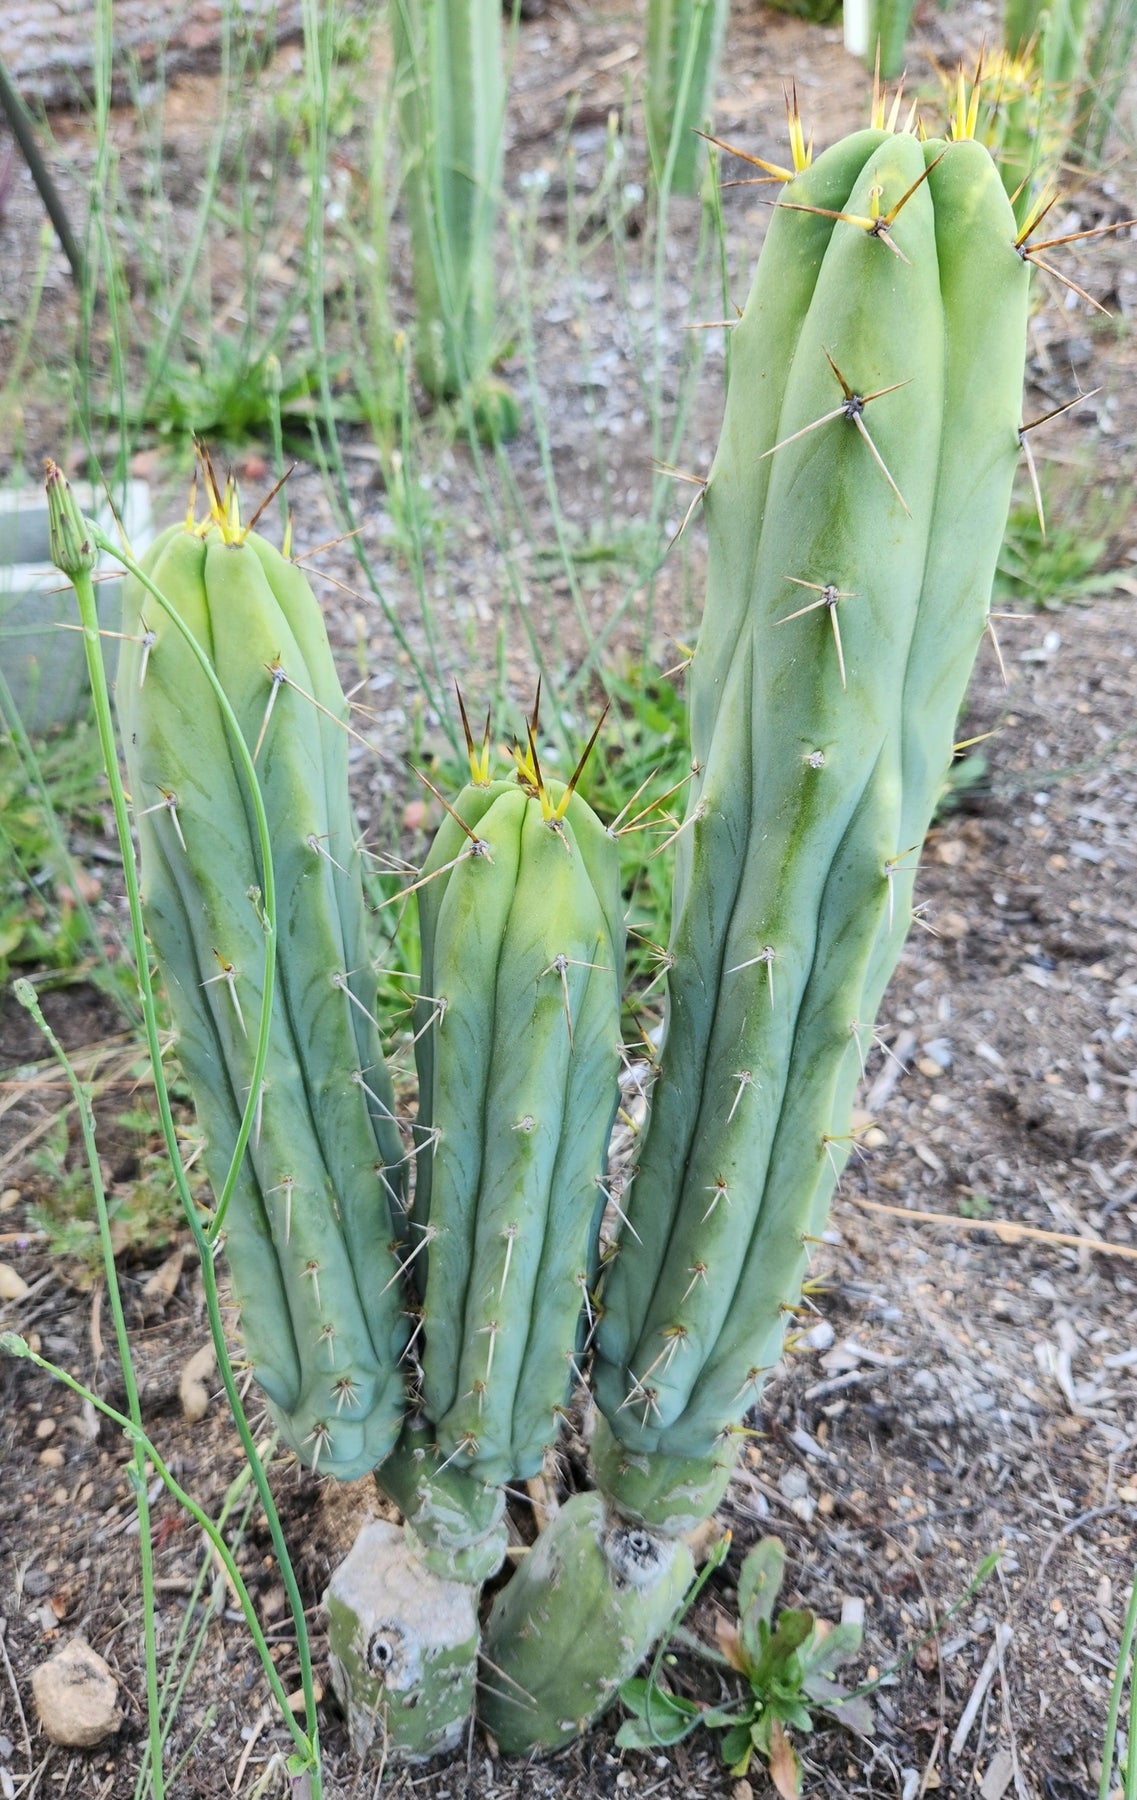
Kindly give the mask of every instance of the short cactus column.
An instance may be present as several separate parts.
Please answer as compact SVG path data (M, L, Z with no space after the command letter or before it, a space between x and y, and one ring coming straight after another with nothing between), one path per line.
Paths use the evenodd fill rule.
M543 780L533 743L512 780L490 780L487 755L471 752L474 775L435 838L420 890L423 995L415 1014L420 1095L416 1191L409 1225L422 1301L422 1401L442 1454L492 1484L535 1476L573 1385L596 1263L607 1149L618 1098L624 924L616 844L572 787Z
M616 844L575 790L580 769L569 784L545 781L533 724L511 779L492 779L488 735L478 749L467 731L472 780L449 807L418 882L422 991L413 1019L419 1082L414 1205L404 1227L404 1260L418 1287L418 1317L411 1339L419 1409L376 1478L406 1519L405 1553L412 1564L467 1585L472 1603L505 1554L503 1485L536 1475L567 1404L591 1324L608 1142L618 1099L624 923ZM438 1726L449 1707L460 1730L470 1699L440 1663L428 1706ZM396 1713L389 1712L389 1748L400 1743ZM392 1627L402 1616L393 1602L387 1616Z

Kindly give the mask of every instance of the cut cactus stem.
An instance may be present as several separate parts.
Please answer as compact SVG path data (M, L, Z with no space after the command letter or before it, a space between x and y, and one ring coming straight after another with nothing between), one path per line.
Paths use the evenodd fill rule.
M626 1522L597 1493L579 1493L570 1498L543 1532L494 1604L484 1635L478 1706L479 1719L507 1755L554 1750L570 1741L611 1704L622 1682L629 1679L677 1610L694 1576L694 1560L685 1542Z
M734 1441L725 1441L716 1454L706 1458L684 1459L627 1450L601 1415L596 1421L591 1447L591 1463L597 1485L615 1510L630 1524L641 1525L664 1536L682 1536L692 1532L716 1510L727 1490L737 1460Z
M393 1765L422 1762L459 1746L473 1706L479 1641L476 1586L443 1578L422 1559L400 1528L379 1519L364 1525L347 1559L338 1567L324 1596L332 1685L347 1720L353 1751Z
M408 1329L397 1281L395 1220L401 1219L403 1154L377 1032L355 825L347 787L347 714L318 605L301 570L236 522L234 499L211 492L212 516L159 537L142 564L165 604L133 578L126 583L117 701L139 839L145 918L177 1030L178 1052L206 1139L205 1164L217 1196L223 1190L253 1085L265 988L268 877L249 775L221 701L186 634L191 634L223 692L256 772L271 851L278 948L266 1053L246 1147L224 1215L223 1235L246 1351L285 1439L308 1467L346 1479L362 1476L386 1455L399 1434L404 1404L402 1353ZM312 848L331 845L335 860Z

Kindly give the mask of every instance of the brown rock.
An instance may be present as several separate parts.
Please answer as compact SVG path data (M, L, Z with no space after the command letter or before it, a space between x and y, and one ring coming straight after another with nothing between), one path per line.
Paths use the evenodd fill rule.
M214 1344L210 1340L189 1358L183 1367L179 1381L179 1393L184 1417L191 1423L197 1423L204 1418L210 1404L210 1392L206 1383L215 1366Z
M25 1297L29 1291L28 1285L19 1274L16 1269L9 1264L0 1262L0 1301L18 1301Z
M54 1743L66 1747L88 1748L98 1744L118 1730L122 1719L117 1703L117 1684L108 1665L83 1638L75 1637L32 1673L33 1697L44 1734Z

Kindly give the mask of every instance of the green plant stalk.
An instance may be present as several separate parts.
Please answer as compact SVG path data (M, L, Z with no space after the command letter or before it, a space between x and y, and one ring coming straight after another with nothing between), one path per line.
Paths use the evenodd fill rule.
M440 669L428 609L422 603L424 589L420 584L420 602L426 638L433 663L434 683L376 575L356 527L358 522L343 461L329 372L326 341L324 186L329 141L328 98L329 50L335 10L329 6L322 15L327 37L322 36L319 0L304 0L303 25L306 50L304 64L314 125L309 137L308 156L309 194L305 233L305 263L308 275L307 314L319 375L320 411L324 429L323 436L313 427L313 453L320 467L338 522L350 538L359 567L422 691L432 695L438 714L449 722L442 696L446 686ZM404 386L399 412L404 432L409 434L412 409ZM459 747L451 728L453 748Z
M162 379L176 338L180 333L186 305L195 284L200 278L201 258L208 231L212 207L218 190L230 110L230 16L227 11L222 14L222 47L219 92L222 97L221 111L217 120L202 184L194 232L184 256L181 272L158 344L148 358L147 384L138 411L139 420L144 424L149 417L155 395Z
M136 1434L142 1431L141 1411L127 1327L117 1277L108 1211L95 1134L95 1123L89 1092L81 1083L65 1050L43 1015L33 984L23 978L14 983L15 998L27 1009L49 1045L66 1078L77 1109L94 1200L103 1265L129 1416ZM146 1456L136 1436L133 1440L133 1481L138 1514L149 1753L154 1800L162 1800L165 1792L158 1692L154 1566L146 1472Z
M0 422L5 421L14 396L21 391L28 354L35 339L45 280L52 253L53 235L50 226L44 225L40 235L40 253L25 306L24 317L0 394Z
M15 1358L26 1360L43 1370L119 1427L128 1441L152 1466L170 1495L193 1519L205 1535L221 1563L237 1597L264 1672L283 1721L305 1762L305 1772L316 1775L317 1739L304 1731L291 1710L253 1603L236 1562L220 1530L188 1492L177 1481L145 1431L61 1367L37 1353L17 1333L0 1333L0 1350Z
M536 406L533 410L534 427L542 473L553 516L553 530L571 600L586 643L594 636L569 542L566 523L558 492L547 418ZM520 329L522 346L531 394L538 392L538 354L532 327L532 318L528 309L523 309ZM511 232L515 269L522 288L526 275L521 260L521 244L516 232ZM549 607L549 615L556 622L557 608Z
M283 430L281 409L282 371L279 359L274 353L266 358L264 372L268 405L273 457L272 464L274 475L280 486L278 503L281 519L282 534L287 534L290 521L290 514L286 489L286 468L284 458Z
M672 129L667 140L667 149L658 178L658 212L653 250L653 324L657 330L662 319L666 271L666 247L668 239L668 216L681 150L679 129ZM699 49L697 33L693 29L687 38L682 61L679 67L678 90L672 102L671 115L676 124L681 116L680 108L685 107L693 76L694 65ZM658 460L662 454L662 359L656 356L651 360L652 380L652 420L653 454ZM691 4L699 5L699 0L690 0ZM701 141L694 137L693 142L698 146Z
M205 1607L189 1650L185 1667L176 1683L174 1679L178 1661L189 1640L190 1628L197 1613L207 1578L213 1566L211 1557L207 1552L189 1593L177 1635L170 1651L167 1669L158 1697L158 1707L162 1714L161 1739L164 1748L178 1713L181 1702L213 1621L216 1608L212 1602ZM216 1521L218 1531L222 1531L233 1509L251 1481L251 1469L246 1462L227 1491ZM133 1800L142 1800L151 1755L148 1746L141 1760ZM249 1496L238 1532L238 1543L248 1523L256 1496ZM171 1771L171 1788L176 1783L176 1769Z
M1098 1800L1108 1800L1112 1790L1112 1780L1118 1725L1127 1676L1130 1683L1130 1698L1126 1765L1123 1774L1123 1800L1133 1800L1137 1792L1137 1666L1134 1662L1134 1646L1137 1639L1137 1576L1132 1585L1119 1646L1116 1670L1111 1689L1102 1750L1102 1763Z
M170 1771L171 1787L175 1788L182 1774L197 1752L197 1748L206 1733L212 1730L219 1709L216 1702L212 1702L206 1707L200 1722L193 1736ZM296 1800L301 1800L299 1793Z
M1006 104L1005 136L1011 159L1002 174L1021 226L1038 200L1040 184L1068 160L1081 123L1101 102L1096 87L1091 88L1088 80L1086 40L1089 12L1088 0L1007 0L1003 24L1003 39L1006 52L1027 75L1027 93L1016 101L1013 89L996 111L996 132Z
M74 861L59 824L52 798L33 745L18 711L8 683L0 668L0 722L15 746L27 777L36 790L52 841L52 846L61 868L70 870ZM109 988L113 983L114 969L103 945L97 922L89 902L83 896L81 882L72 881L76 907L82 919L93 950ZM125 996L115 993L119 1003L125 1006ZM133 1022L135 1015L126 1009Z
M1107 135L1128 80L1137 39L1137 3L1133 0L1107 0L1096 20L1094 34L1085 57L1085 76L1079 113L1071 140L1071 154L1076 165L1100 165Z
M1019 0L1006 0L1003 35L1005 47L1012 55L1023 56L1033 42L1042 80L1048 89L1060 91L1066 112L1073 97L1072 89L1082 73L1084 40L1088 15L1088 0Z
M319 1800L322 1787L319 1765L319 1724L304 1607L268 1479L246 1416L227 1349L213 1257L215 1248L202 1223L185 1176L163 1063L161 1039L150 968L127 800L121 778L105 668L101 657L97 607L89 571L73 566L62 570L74 584L82 622L97 725L110 789L136 958L146 1040L152 1067L160 1120L179 1197L199 1258L208 1318L220 1372L235 1424L263 1506L296 1634L311 1760L309 1767L313 1800ZM109 539L92 521L84 521L92 543L116 559L164 606L166 601L131 555ZM265 915L269 923L266 952L275 945L274 915L269 912L268 883L272 862L267 826L262 826L261 849L266 882Z

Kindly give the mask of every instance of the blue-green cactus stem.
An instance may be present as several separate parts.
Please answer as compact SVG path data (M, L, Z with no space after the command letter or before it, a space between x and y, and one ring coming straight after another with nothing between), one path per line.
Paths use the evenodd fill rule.
M816 162L801 169L788 192L799 206L818 208L816 213L776 207L768 227L760 270L778 267L778 278L760 276L753 284L741 322L731 333L732 388L749 396L749 432L756 444L777 442L797 342L810 310L834 222L824 213L843 206L869 155L884 142L885 133L866 129L836 144ZM692 755L697 764L705 763L722 694L748 623L758 549L752 518L764 508L776 460L749 449L742 455L728 455L725 439L704 498L709 521L713 514L716 554L708 566L706 608L717 624L699 645L698 679L687 683ZM729 413L723 430L738 432L742 421ZM768 353L772 342L780 347L776 359ZM682 856L686 840L679 839L676 856Z

